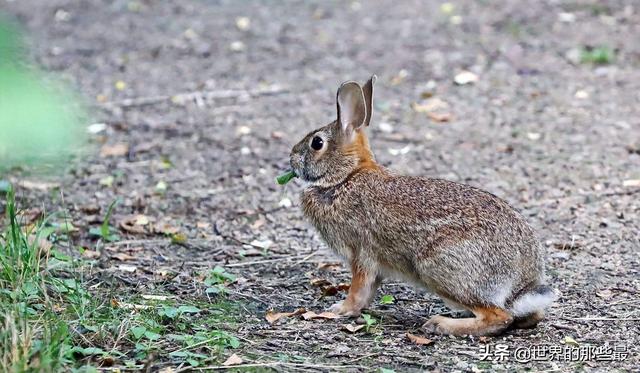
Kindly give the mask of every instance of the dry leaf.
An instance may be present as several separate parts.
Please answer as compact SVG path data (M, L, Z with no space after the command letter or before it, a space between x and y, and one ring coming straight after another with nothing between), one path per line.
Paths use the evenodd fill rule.
M430 112L426 114L430 119L436 122L442 123L451 121L453 117L451 113L446 112L440 113L434 112Z
M180 232L179 228L176 227L169 224L165 222L154 225L153 230L156 233L160 233L166 235L172 235L176 234Z
M563 342L567 345L576 346L580 345L579 344L575 339L570 336L565 336L565 337L563 340Z
M135 225L133 221L129 220L125 220L120 222L120 228L125 231L129 233L138 234L143 234L146 232L144 227L139 225Z
M249 247L239 252L239 257L249 257L262 256L264 253L264 251L253 247Z
M165 301L169 298L167 296L159 295L154 295L144 294L140 296L143 298L143 299L161 301Z
M59 183L47 182L40 182L36 181L22 180L24 181L19 181L14 184L16 184L26 189L33 190L47 191L48 190L57 188L61 187Z
M412 109L417 112L426 113L441 110L445 110L449 108L449 104L445 101L441 99L437 98L433 98L419 103L415 102L411 104Z
M559 250L575 250L581 247L583 245L579 242L577 241L573 241L571 242L557 242L553 243L554 248L558 249Z
M46 237L38 237L35 233L31 233L27 238L29 244L32 245L37 242L37 247L46 252L53 246L51 242L48 241Z
M419 345L429 345L433 343L434 342L430 339L418 336L415 335L410 333L406 333L407 338L412 342Z
M126 309L140 310L155 309L156 307L157 306L147 305L134 304L126 303L119 303L118 302L119 308Z
M339 262L334 262L330 263L319 263L317 268L320 270L337 270L341 267L341 263Z
M342 283L335 286L329 286L322 288L323 296L333 296L340 292L345 292L349 290L350 286L351 285L346 283Z
M289 317L299 315L305 312L306 311L304 308L300 308L292 312L280 313L276 313L272 311L268 311L265 316L266 320L271 324L275 323L277 321L282 318L287 317Z
M136 271L137 269L137 267L132 265L128 265L122 264L123 265L119 265L118 268L120 271L132 273Z
M351 333L355 333L365 327L365 325L361 325L345 324L346 325L342 325L342 328L347 331Z
M230 366L242 364L243 362L242 358L240 358L237 354L234 353L221 365L226 366Z
M118 144L110 145L106 144L102 146L100 153L101 157L112 157L123 156L129 153L129 145L125 143L116 143Z
M137 258L135 257L125 253L116 253L111 256L111 258L121 261L134 260Z
M334 313L325 311L319 314L314 313L316 312L310 311L309 311L304 313L303 312L302 316L304 320L317 319L335 319L340 318L340 316Z
M630 179L628 180L624 180L623 182L623 186L626 187L640 187L640 179Z
M17 218L20 225L28 225L33 223L37 220L44 216L43 211L38 208L32 208L24 210L17 212Z
M87 204L89 205L84 205L79 207L79 208L83 213L90 214L96 214L100 212L100 206L96 204Z
M82 257L88 259L96 259L100 257L101 255L101 253L97 251L89 250L87 249L82 252Z
M197 228L202 229L209 229L211 226L212 225L208 222L197 222L196 225Z
M319 278L315 278L310 280L310 284L313 286L322 287L326 286L330 286L332 285L331 282L325 279Z
M602 289L604 290L597 291L596 294L598 297L603 298L609 298L613 296L615 294L609 289Z
M137 215L127 217L120 222L120 227L125 231L131 233L138 234L142 234L146 233L146 229L144 227L149 224L152 219L144 215L139 214Z

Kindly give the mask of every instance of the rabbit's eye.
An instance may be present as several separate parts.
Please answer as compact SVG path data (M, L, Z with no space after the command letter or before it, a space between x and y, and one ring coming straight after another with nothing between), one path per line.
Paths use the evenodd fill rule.
M317 151L322 149L324 143L323 139L317 136L315 136L312 140L311 144L311 148Z

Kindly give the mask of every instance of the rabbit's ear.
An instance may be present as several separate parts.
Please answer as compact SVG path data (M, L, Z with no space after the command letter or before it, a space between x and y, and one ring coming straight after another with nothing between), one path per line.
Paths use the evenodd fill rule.
M366 118L364 122L364 126L369 126L372 114L373 87L377 79L376 75L372 75L363 88L362 87L366 105Z
M338 90L337 95L337 102L338 120L344 132L349 133L349 134L361 127L365 122L367 115L366 103L363 91L359 84L353 81L349 81L342 84Z

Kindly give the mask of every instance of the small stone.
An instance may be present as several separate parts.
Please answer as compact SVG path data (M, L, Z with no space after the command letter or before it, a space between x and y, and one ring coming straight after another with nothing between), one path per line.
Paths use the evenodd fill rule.
M106 130L107 126L105 123L95 123L93 124L92 124L87 127L87 131L92 134L97 134Z
M59 22L65 22L69 20L70 18L70 13L63 9L58 9L55 13L55 20Z
M404 147L399 149L391 148L387 149L390 154L395 156L399 155L403 155L409 153L411 149L411 147L412 146L408 145Z
M446 15L453 13L453 12L455 8L454 4L453 4L449 2L445 2L440 5L440 11L444 14L448 14Z
M472 84L478 81L478 76L475 74L469 71L463 71L459 73L454 77L454 82L459 85L463 85Z
M259 247L259 248L267 250L268 248L272 246L273 242L272 240L267 239L265 240L254 240L250 242L251 245L255 247Z
M576 18L574 14L572 13L564 12L562 12L558 14L558 20L563 23L571 23L575 22Z
M379 125L380 132L389 133L393 132L394 128L393 127L390 123L386 122L381 122Z
M198 34L192 29L190 28L186 30L185 29L184 34L185 38L190 39L188 40L193 40L198 38Z
M251 133L251 128L247 126L241 126L237 128L236 133L241 136L247 135Z
M250 18L246 17L239 17L237 18L236 19L236 26L239 30L243 31L247 31L250 27Z
M587 91L583 90L579 90L575 92L575 98L580 99L585 99L589 98L589 94Z
M289 198L285 197L279 202L279 206L281 207L288 208L292 206L292 202Z
M640 179L630 179L628 180L624 180L623 182L623 186L626 187L640 187Z
M459 15L455 15L451 17L450 20L449 20L452 25L459 25L461 24L463 20L461 16Z
M246 48L246 44L241 41L235 41L231 43L229 47L231 51L236 52L241 52L245 50Z
M535 141L539 140L541 138L541 134L539 133L530 132L526 134L528 135L527 136L530 140Z

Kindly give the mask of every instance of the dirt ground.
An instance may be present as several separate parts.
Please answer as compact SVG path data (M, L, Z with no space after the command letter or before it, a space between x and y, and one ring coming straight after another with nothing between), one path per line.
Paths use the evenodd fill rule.
M23 23L36 63L68 80L94 107L90 123L105 123L107 129L91 136L95 148L60 180L64 197L45 188L21 188L22 200L54 211L67 210L79 230L78 243L96 250L96 240L85 233L99 222L111 200L122 198L111 219L114 226L136 213L152 218L162 234L174 228L186 235L186 243L142 229L120 229L121 241L102 246L98 267L116 275L117 292L162 290L176 296L208 298L194 284L198 272L221 264L239 279L229 287L229 298L241 305L243 320L233 332L243 341L236 352L250 368L317 371L393 369L397 371L559 370L566 371L637 370L640 365L640 180L640 4L634 1L453 1L453 10L437 1L293 1L289 2L191 1L2 1L2 8ZM265 320L266 311L285 312L301 308L321 312L345 294L324 295L318 279L337 284L350 281L346 267L326 265L338 261L302 216L297 201L303 185L297 180L281 188L273 178L287 167L290 148L307 132L334 119L335 91L342 80L364 80L374 73L379 76L370 139L378 161L402 173L445 178L484 188L514 204L535 227L547 251L548 278L560 296L538 328L489 338L458 338L426 335L433 343L417 346L405 334L424 335L418 328L433 314L450 312L439 299L398 282L386 281L369 313L379 320L368 332L349 333L343 326L363 320L304 320L298 315L270 324ZM483 350L505 344L511 350L547 345L568 348L581 345L626 347L627 357L613 362L567 358L518 363L512 354L507 361L481 359ZM581 63L580 48L610 46L616 54L610 64ZM138 267L134 273L118 272L117 252L130 253L126 264ZM474 84L456 85L453 77L467 69L479 78ZM153 370L171 365L162 354L148 364ZM173 273L160 290L149 280ZM395 304L380 305L381 295L394 295Z

